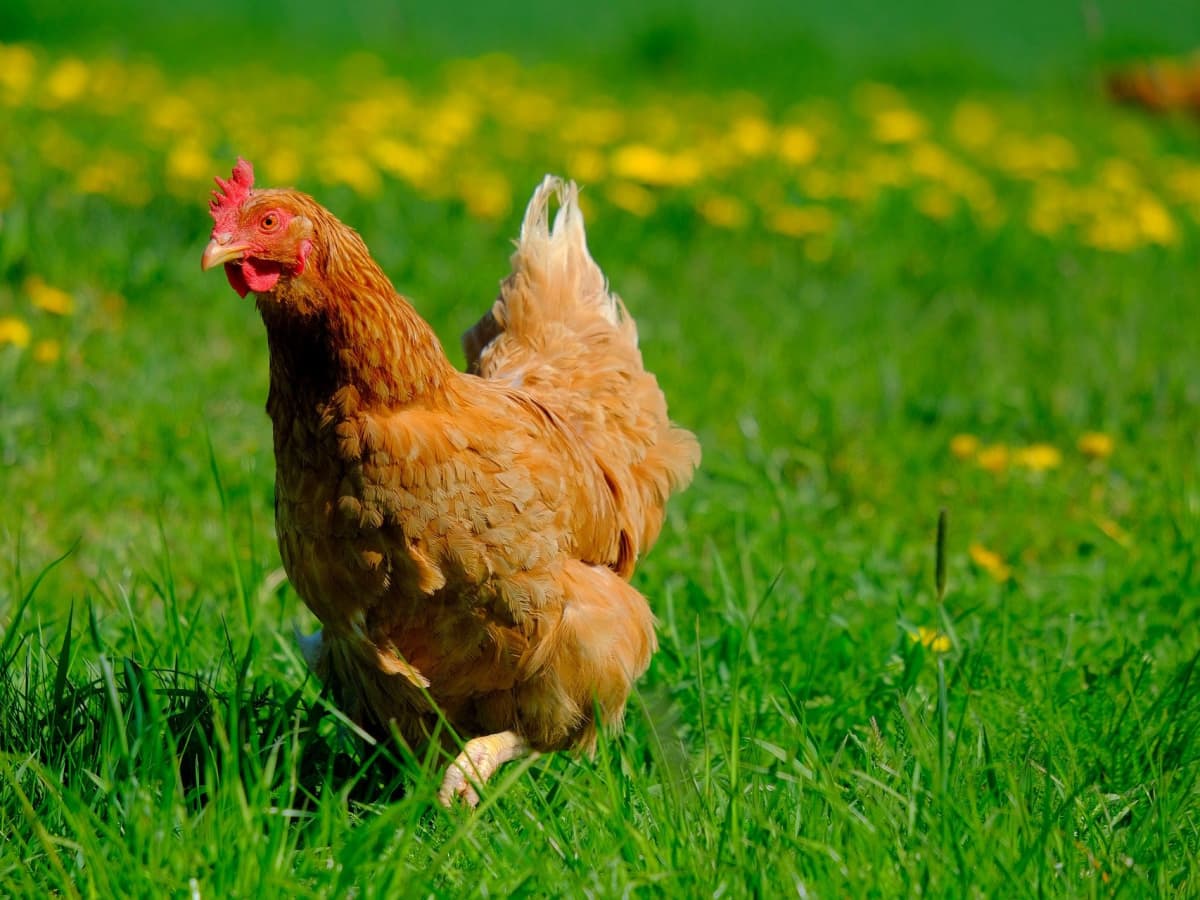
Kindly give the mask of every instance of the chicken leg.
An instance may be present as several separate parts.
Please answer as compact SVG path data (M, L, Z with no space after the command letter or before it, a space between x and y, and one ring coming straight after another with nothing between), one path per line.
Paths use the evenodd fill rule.
M439 802L449 809L456 797L461 797L473 809L480 802L477 787L485 783L498 768L506 762L529 755L532 751L525 739L512 730L470 739L463 750L448 768L438 795Z

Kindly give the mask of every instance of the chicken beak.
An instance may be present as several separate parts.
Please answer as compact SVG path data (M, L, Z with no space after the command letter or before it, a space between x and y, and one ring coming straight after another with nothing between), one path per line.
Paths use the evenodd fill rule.
M248 245L241 243L223 243L214 238L206 246L200 263L202 271L206 271L216 266L234 259L240 258L249 250Z

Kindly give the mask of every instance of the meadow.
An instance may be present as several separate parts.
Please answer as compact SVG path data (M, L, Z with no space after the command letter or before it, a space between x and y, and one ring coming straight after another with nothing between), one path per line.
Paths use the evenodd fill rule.
M401 24L420 36L389 46L391 19L313 20L263 35L264 21L219 0L199 11L184 4L151 26L114 1L69 21L14 5L0 44L0 685L0 893L15 896L704 896L1194 896L1200 893L1200 315L1200 122L1114 106L1101 89L1102 66L1137 50L1179 51L1200 40L1200 22L1151 4L1144 22L1093 6L1106 29L1018 2L1002 24L932 12L888 36L887 23L756 2L759 19L733 20L707 4L640 17L631 3L566 21L484 22L458 32L429 12ZM366 745L307 675L291 633L314 625L284 577L275 544L266 342L256 311L198 263L209 232L208 189L242 155L255 164L259 184L296 184L352 224L459 363L458 336L494 299L528 193L548 170L581 182L592 252L639 322L643 351L679 422L699 434L705 461L634 579L658 614L661 648L632 702L626 734L602 741L595 759L548 756L504 769L476 812L436 805L439 759L392 744Z

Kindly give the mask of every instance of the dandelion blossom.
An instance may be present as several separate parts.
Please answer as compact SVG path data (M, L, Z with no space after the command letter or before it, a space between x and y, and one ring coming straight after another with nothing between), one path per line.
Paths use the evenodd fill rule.
M1045 471L1060 466L1062 462L1062 455L1058 448L1046 443L1039 443L1017 450L1014 455L1014 463L1035 472Z
M996 117L988 107L977 101L968 100L960 102L954 111L951 123L951 131L956 141L961 145L972 150L979 150L988 146L994 139L998 129Z
M936 653L945 653L951 649L951 642L949 636L935 629L924 626L920 626L916 631L909 631L909 638L912 643L919 643L928 649Z
M63 316L71 314L74 308L74 301L70 294L63 290L47 284L41 277L34 275L27 279L25 286L25 290L34 306L40 309L53 314Z
M909 143L918 139L924 135L926 130L925 121L916 113L906 108L884 110L875 117L872 128L873 137L880 143L891 144Z
M1008 466L1010 459L1009 449L1003 444L992 444L979 449L976 459L977 463L980 467L997 474L1004 471Z
M83 62L77 59L71 58L62 61L48 75L45 84L47 97L53 107L78 100L83 94L87 87L89 79L89 70Z
M50 339L37 341L33 348L33 357L37 362L47 364L55 362L61 357L61 347L58 341Z
M819 206L799 207L784 205L773 212L767 221L772 230L791 237L804 237L813 235L826 234L832 230L835 224L834 215L827 209Z
M951 440L949 445L952 455L959 459L968 459L974 456L979 449L980 445L980 439L974 435L966 433L961 433L954 436Z
M31 339L31 332L28 325L22 320L12 317L2 317L0 321L0 345L9 344L22 348L27 347Z
M719 227L736 229L745 225L748 215L744 204L736 198L728 195L714 195L698 203L698 210L705 220L711 224Z
M1169 212L1159 201L1150 197L1144 197L1135 204L1133 212L1142 236L1147 242L1164 246L1174 244L1178 238L1177 229Z
M669 154L645 144L631 144L618 149L613 155L611 163L613 172L620 177L655 186L685 186L695 182L702 176L702 165L698 157L687 153Z
M785 128L780 132L778 140L778 153L781 159L794 166L802 166L808 164L818 153L818 144L816 139L810 131L798 125L793 125Z
M1008 580L1011 576L1011 568L998 554L977 543L972 543L969 547L968 553L972 561L986 572L995 580L1002 583Z
M609 186L606 192L607 199L614 205L639 217L645 217L653 213L656 206L655 196L648 190L638 185L627 182L618 182Z
M1080 436L1077 443L1078 450L1085 456L1092 459L1105 459L1112 454L1114 447L1113 439L1109 435L1099 432L1087 432Z

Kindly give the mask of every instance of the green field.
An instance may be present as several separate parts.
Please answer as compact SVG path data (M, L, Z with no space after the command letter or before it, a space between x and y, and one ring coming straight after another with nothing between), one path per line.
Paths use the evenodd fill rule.
M17 3L0 12L0 837L0 894L24 897L450 896L1195 896L1200 895L1200 181L1200 123L1112 106L1101 89L1103 67L1146 53L1182 53L1200 45L1200 13L1172 3L972 6L931 3L911 12L858 1L807 7L757 0L736 17L719 3L598 6L569 16L547 2L458 20L430 11L329 13L313 2L290 14L221 0L154 12L111 0L88 9ZM457 337L494 298L528 194L547 170L582 182L592 252L639 322L643 351L679 422L699 434L705 462L634 579L658 614L661 648L632 702L626 734L603 741L595 759L549 756L504 770L475 813L436 806L440 759L361 742L306 675L291 632L314 624L283 576L275 544L266 340L254 306L198 264L209 230L207 190L243 154L264 184L296 184L360 230L379 262L462 362ZM947 511L944 591L936 583L938 511Z

